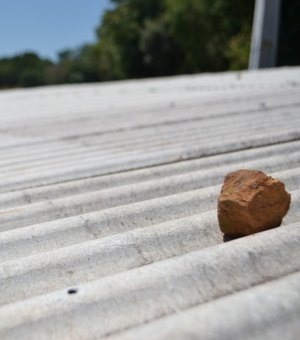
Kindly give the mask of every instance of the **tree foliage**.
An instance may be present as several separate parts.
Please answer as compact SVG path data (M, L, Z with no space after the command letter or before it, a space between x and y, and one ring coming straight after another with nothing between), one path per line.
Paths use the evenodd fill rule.
M111 0L114 6L106 12L96 32L97 40L95 44L86 45L74 50L67 50L60 52L56 64L40 58L32 52L11 58L0 59L0 87L23 86L34 86L48 84L74 83L180 74L246 68L248 59L254 0L244 1L230 0Z
M98 44L100 69L107 79L115 79L130 78L210 71L217 71L229 69L239 69L247 67L254 4L254 0L243 2L234 0L115 0L115 8L107 12L101 25L98 29Z
M23 87L32 86L44 85L46 81L45 69L53 64L48 60L39 58L35 53L28 52L21 55L16 56L12 58L8 58L0 59L0 88L7 87L14 87L19 86Z

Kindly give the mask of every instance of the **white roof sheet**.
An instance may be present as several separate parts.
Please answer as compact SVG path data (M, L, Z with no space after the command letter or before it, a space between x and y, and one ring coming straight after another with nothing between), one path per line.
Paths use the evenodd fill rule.
M283 68L253 72L234 72L83 85L74 85L1 91L0 99L0 339L91 339L109 337L116 339L283 339L298 339L300 329L300 68ZM219 231L216 213L217 198L224 176L229 172L242 168L260 169L283 180L292 196L292 206L281 227L247 237L227 241Z

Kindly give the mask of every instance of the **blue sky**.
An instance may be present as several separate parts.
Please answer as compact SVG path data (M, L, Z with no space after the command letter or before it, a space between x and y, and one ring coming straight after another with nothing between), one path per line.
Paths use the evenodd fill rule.
M58 51L63 49L76 47L86 42L93 42L95 39L95 29L98 25L104 10L110 7L110 0L0 0L0 57L7 56L26 51L34 51L45 57L55 58Z

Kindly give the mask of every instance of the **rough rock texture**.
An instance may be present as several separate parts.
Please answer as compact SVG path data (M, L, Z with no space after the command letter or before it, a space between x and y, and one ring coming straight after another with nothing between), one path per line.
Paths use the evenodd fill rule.
M252 170L239 170L228 174L225 178L218 201L218 218L221 231L228 236L236 237L243 236L279 226L283 218L289 209L291 198L290 194L286 192L284 184L280 181L269 176L260 171Z

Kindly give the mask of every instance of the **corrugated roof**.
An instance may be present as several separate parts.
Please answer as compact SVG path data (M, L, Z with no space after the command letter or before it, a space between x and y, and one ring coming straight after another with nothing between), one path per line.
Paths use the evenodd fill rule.
M0 99L0 339L90 339L106 337L117 339L253 339L297 339L300 331L300 107L300 67L261 71L188 76L87 85L58 86L25 90L1 91ZM219 231L216 213L217 198L224 175L240 168L260 169L283 180L292 195L292 206L281 227L251 236L229 241Z

